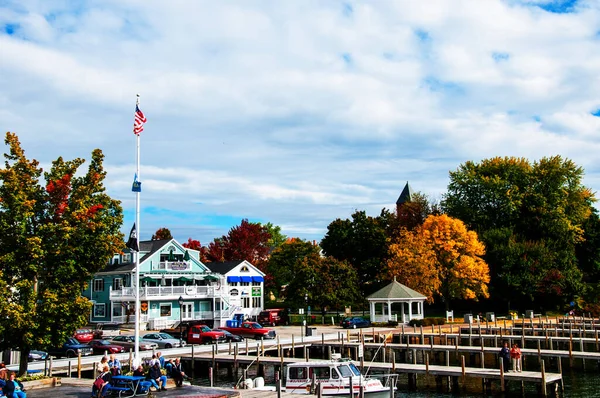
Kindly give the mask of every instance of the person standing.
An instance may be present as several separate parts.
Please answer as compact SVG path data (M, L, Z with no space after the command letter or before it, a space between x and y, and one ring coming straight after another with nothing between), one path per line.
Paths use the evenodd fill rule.
M521 372L521 351L518 345L515 343L512 348L510 354L511 355L512 369L513 372Z
M20 381L16 380L16 372L11 372L9 376L9 380L6 381L6 385L4 386L3 391L4 395L8 398L26 398L26 394L23 385Z
M511 354L510 349L508 345L508 342L504 342L504 344L501 350L500 351L499 355L502 360L502 365L505 373L509 371L511 356Z

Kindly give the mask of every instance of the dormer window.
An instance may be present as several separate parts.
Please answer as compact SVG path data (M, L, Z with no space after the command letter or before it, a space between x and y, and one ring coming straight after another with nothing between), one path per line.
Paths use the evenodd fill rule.
M243 265L240 269L240 272L250 272L249 268L248 267L244 265L244 267Z

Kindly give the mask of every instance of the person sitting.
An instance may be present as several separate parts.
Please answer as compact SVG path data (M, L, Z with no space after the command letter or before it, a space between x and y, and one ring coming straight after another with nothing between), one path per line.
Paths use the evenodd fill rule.
M96 376L98 376L102 374L105 366L108 366L108 357L104 356L103 356L101 360L102 361L98 363L96 367Z
M133 376L145 376L145 372L144 371L143 365L140 364L134 371L133 374Z
M108 364L111 370L111 374L114 376L119 375L121 375L121 364L118 358L116 358L115 354L111 354L110 357L110 361L109 359Z
M3 392L7 398L26 398L26 393L22 383L16 379L16 372L10 372L9 379L6 383L5 387L3 388Z
M108 364L104 365L102 373L97 377L93 384L92 389L92 396L96 397L107 396L108 394L108 388L110 385L111 379L112 377L109 366Z
M172 377L175 382L176 386L177 387L181 387L183 384L183 379L185 376L185 374L183 370L182 365L179 358L176 358L173 366L172 373Z
M166 373L168 377L172 377L172 370L174 365L172 359L167 359L169 360L166 360L164 367L166 371Z
M9 376L8 375L8 370L6 367L4 362L0 362L0 379L7 380L8 380Z
M162 375L159 362L157 362L149 369L147 378L152 384L156 389L156 391L162 390L162 391L166 390L167 376ZM158 386L160 382L160 387Z
M156 355L156 356L159 361L161 369L165 367L165 358L163 357L161 352L157 352Z

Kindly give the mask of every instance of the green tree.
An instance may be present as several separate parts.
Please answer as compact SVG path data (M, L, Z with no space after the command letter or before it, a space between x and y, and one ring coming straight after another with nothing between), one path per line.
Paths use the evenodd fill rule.
M305 258L311 255L319 255L320 250L319 246L315 245L308 241L302 240L298 238L292 238L282 244L271 253L265 269L267 277L265 281L265 287L277 299L281 299L282 287L290 284L296 278L300 264Z
M268 243L267 243L271 251L281 246L287 240L287 236L281 233L281 227L274 225L270 222L269 222L264 225L266 230L270 236Z
M358 279L355 269L345 261L340 261L330 257L322 257L318 252L312 251L297 261L295 275L286 288L286 304L292 307L302 308L307 304L314 308L319 307L323 311L327 308L339 309L345 305L354 303L358 294Z
M4 338L0 342L0 349L19 348L21 353L19 374L26 372L28 353L33 349L62 344L76 329L87 322L92 304L80 294L92 276L103 268L110 258L124 246L123 237L119 230L122 223L122 211L119 203L106 195L103 183L106 174L102 167L103 157L101 150L94 150L87 172L81 176L74 176L84 160L64 161L61 157L54 161L49 172L45 173L45 186L40 183L41 171L36 160L28 160L15 133L7 133L5 141L9 148L9 153L5 154L5 166L0 171L0 286L4 290L0 298L0 329Z
M382 267L387 261L389 236L395 225L395 216L384 208L378 217L367 216L365 211L357 211L352 215L352 219L337 219L329 224L327 233L320 243L325 255L341 261L347 261L357 271L360 292L363 298L378 289L380 282L378 278Z
M467 162L450 174L450 184L442 205L448 214L462 220L478 233L488 249L485 259L490 266L492 278L492 295L507 300L510 308L510 300L521 302L535 300L542 306L560 307L562 303L570 301L584 292L583 275L579 268L576 250L584 241L584 224L593 211L591 206L595 199L591 191L582 184L583 170L568 159L554 156L533 163L521 158L495 158L483 160L479 163Z

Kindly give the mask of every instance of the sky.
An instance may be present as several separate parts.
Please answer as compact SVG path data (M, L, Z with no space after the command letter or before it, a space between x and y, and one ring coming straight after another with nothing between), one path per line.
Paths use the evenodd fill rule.
M600 128L600 1L483 0L378 1L294 0L205 1L201 0L0 0L0 130L16 132L29 158L37 158L46 169L56 157L89 159L93 149L100 148L105 155L107 193L122 202L125 218L123 233L128 233L135 216L135 194L131 192L136 160L136 140L132 130L136 93L148 121L140 137L142 193L140 239L149 239L158 228L167 227L181 243L191 237L207 244L244 220L279 225L286 236L320 241L335 218L348 218L358 209L375 216L384 208L392 209L407 180L413 189L441 201L449 181L449 173L465 162L500 156L526 157L531 161L560 154L586 169L584 184L596 191L600 188Z

